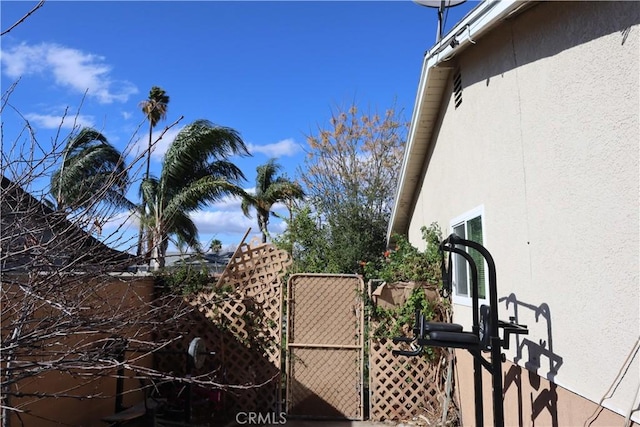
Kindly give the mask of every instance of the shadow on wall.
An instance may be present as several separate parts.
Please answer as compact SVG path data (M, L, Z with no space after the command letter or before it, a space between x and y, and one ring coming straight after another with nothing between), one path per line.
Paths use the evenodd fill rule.
M514 362L518 363L526 357L524 364L528 377L528 386L538 393L530 395L531 416L530 421L534 423L541 413L547 411L551 418L552 426L558 427L557 400L557 386L553 381L564 359L553 351L553 340L551 314L548 304L543 303L538 306L520 301L513 293L506 297L502 298L498 301L506 303L506 308L511 311L516 323L520 323L520 318L525 317L525 310L534 316L536 323L546 322L546 337L540 338L537 343L527 338L515 336L517 347ZM523 417L524 407L523 396L524 392L523 383L523 368L514 364L505 375L503 393L506 393L514 384L517 389L518 415L518 425L522 426L530 422L525 423ZM542 388L541 380L538 372L549 380L549 388Z

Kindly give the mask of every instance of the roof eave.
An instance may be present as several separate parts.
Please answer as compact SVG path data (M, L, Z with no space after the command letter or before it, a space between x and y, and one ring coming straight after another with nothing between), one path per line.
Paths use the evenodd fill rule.
M440 111L441 98L447 83L450 70L444 67L438 68L423 67L423 75L421 79L413 115L409 130L409 137L404 156L389 227L387 233L387 242L391 243L394 234L406 234L409 224L411 212L415 203L414 195L421 178L425 159L429 150L432 133Z
M476 43L475 40L496 26L503 20L521 11L535 2L524 0L496 0L482 2L474 9L434 46L426 52L419 84L402 165L392 212L387 233L387 243L391 244L395 234L407 235L410 217L416 202L416 191L424 171L426 158L433 142L432 135L442 108L443 96L451 68L447 63L464 49Z

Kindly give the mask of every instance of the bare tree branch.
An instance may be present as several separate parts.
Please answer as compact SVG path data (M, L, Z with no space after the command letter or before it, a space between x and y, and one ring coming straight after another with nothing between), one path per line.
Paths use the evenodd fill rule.
M37 10L44 5L45 1L46 0L41 0L41 1L25 15L10 27L6 30L1 33L0 32L0 36L2 36L8 33L23 22L31 15Z

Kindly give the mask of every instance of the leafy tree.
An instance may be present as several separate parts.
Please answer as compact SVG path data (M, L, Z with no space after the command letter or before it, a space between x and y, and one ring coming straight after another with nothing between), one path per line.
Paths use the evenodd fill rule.
M247 217L251 214L249 212L252 207L256 209L259 228L262 234L262 240L264 244L267 241L269 220L270 214L274 214L271 210L274 204L304 198L304 192L299 184L277 174L281 167L274 159L270 159L266 164L262 165L257 168L256 186L255 194L248 194L244 197L241 205L243 212Z
M338 273L329 267L329 242L328 229L322 223L316 213L312 212L312 207L308 204L300 208L294 208L292 218L287 221L287 229L283 234L274 239L274 243L281 249L285 250L291 254L293 259L293 265L289 268L289 272L294 273Z
M114 146L110 144L105 136L93 128L84 127L79 133L70 137L62 153L62 161L59 170L55 171L51 178L51 195L55 200L56 208L60 210L68 209L73 210L95 208L98 202L103 201L113 206L120 207L130 207L134 205L126 199L125 195L129 182L127 167L121 154Z
M374 215L365 208L350 202L340 207L327 216L327 223L329 231L330 246L329 251L330 264L338 273L361 273L361 263L377 257L384 252L386 245L386 231L388 218L381 215Z
M377 258L385 249L386 230L390 216L403 154L407 125L392 108L387 110L384 115L372 114L359 114L357 106L353 105L346 111L334 111L327 129L319 128L318 133L307 137L308 150L304 168L299 170L309 200L319 212L327 228L329 242L328 267L337 269L343 273L360 272L360 261Z
M246 193L236 184L245 178L241 170L227 159L232 155L248 155L247 149L239 134L233 129L215 125L205 120L197 120L180 131L164 156L160 178L151 177L142 183L143 198L148 201L148 211L143 219L144 224L150 232L152 261L156 269L164 267L164 262L169 236L175 237L177 244L184 243L197 250L201 250L196 226L188 214L229 194L244 197Z

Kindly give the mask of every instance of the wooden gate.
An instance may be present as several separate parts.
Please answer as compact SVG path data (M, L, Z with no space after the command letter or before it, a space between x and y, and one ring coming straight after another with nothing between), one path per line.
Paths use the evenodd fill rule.
M289 416L299 416L323 418L363 419L363 382L364 326L363 280L357 275L295 274L288 280L287 355L287 408Z

